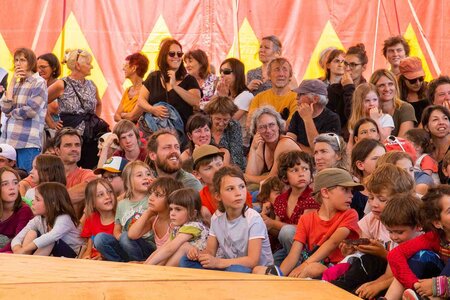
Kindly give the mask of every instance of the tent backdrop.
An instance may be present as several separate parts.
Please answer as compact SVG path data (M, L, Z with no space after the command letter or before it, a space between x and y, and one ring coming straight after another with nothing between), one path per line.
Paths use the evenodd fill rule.
M91 77L97 85L103 102L103 117L113 124L112 116L120 100L123 90L129 83L124 80L122 69L124 58L133 52L143 51L151 61L150 69L154 69L160 39L172 36L180 41L185 51L194 48L201 48L208 53L212 64L217 67L225 57L237 57L244 61L247 70L259 65L257 52L259 47L258 39L267 35L277 35L283 43L283 55L291 61L298 83L304 78L314 78L321 75L317 62L320 52L331 45L345 50L359 42L365 43L369 60L366 77L375 69L386 67L386 61L381 52L383 41L389 36L401 34L408 40L412 48L411 55L419 56L424 64L428 79L449 71L450 61L445 58L450 49L450 0L287 0L162 0L158 1L144 0L0 0L0 65L12 72L12 54L17 47L29 47L39 55L51 51L61 58L66 48L81 48L93 53L94 67ZM64 74L68 73L64 67Z

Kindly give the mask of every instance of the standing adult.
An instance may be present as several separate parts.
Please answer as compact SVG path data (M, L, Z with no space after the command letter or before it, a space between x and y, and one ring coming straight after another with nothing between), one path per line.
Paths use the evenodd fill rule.
M384 41L382 52L385 57L390 65L390 71L396 76L400 76L400 70L399 68L401 60L409 56L410 51L410 47L406 40L400 35L396 36L393 36Z
M14 53L14 73L11 83L1 99L1 110L5 114L6 118L5 128L2 128L1 142L6 143L14 147L17 153L17 166L30 172L32 168L32 160L41 152L43 136L48 94L45 80L37 74L37 60L33 50L26 48L19 48Z
M415 123L417 123L413 106L399 98L399 88L394 73L391 72L385 69L379 69L374 72L369 81L376 86L383 113L386 113L391 115L394 121L394 128L391 133L392 135L404 138L408 130L414 128Z
M136 122L142 114L142 111L138 105L136 105L140 92L143 83L143 79L148 69L149 63L149 59L143 54L138 52L130 55L125 58L125 62L123 66L123 71L126 79L130 79L132 86L128 87L123 94L121 101L114 115L114 120L118 122L123 119L129 120L133 122Z
M192 188L199 192L202 188L202 185L192 174L185 171L181 168L180 149L180 144L175 133L166 129L160 129L154 133L149 137L147 146L149 159L152 161L154 174L156 177L160 177L164 176L171 177L183 183L184 187L188 188Z
M78 130L83 138L83 143L79 165L85 168L96 168L98 160L96 151L91 150L97 148L97 136L110 130L108 124L99 118L103 109L96 85L90 80L85 78L91 74L92 67L92 55L85 50L77 49L75 50L67 50L64 58L61 62L66 64L70 72L69 76L63 78L58 80L49 87L49 103L52 103L57 97L60 111L60 117L64 127L70 127Z
M256 96L258 93L262 92L271 88L272 84L270 80L267 72L270 61L277 57L281 56L282 49L282 45L280 40L276 36L272 35L263 37L260 43L259 51L258 53L259 59L263 66L248 71L247 76L248 89Z
M39 74L42 78L46 80L47 88L51 86L58 78L61 74L61 68L60 63L57 57L52 53L46 53L37 57L37 66ZM58 101L56 100L49 104L48 107L45 119L46 123L46 131L47 137L54 136L55 130L61 129L63 125L59 117L59 110Z
M151 73L144 82L139 95L138 104L145 112L150 114L156 118L169 118L171 113L169 109L175 109L180 116L184 126L189 116L193 114L193 107L199 106L201 95L200 88L196 79L187 73L182 61L183 54L181 45L176 39L168 39L162 43L157 59L158 70ZM162 102L166 105L155 105Z
M272 82L272 88L258 94L251 102L249 110L249 117L247 121L248 125L249 125L252 112L256 109L265 105L273 106L277 112L281 115L283 119L289 123L293 115L297 109L296 96L297 96L295 92L291 91L290 82L293 75L292 67L288 60L281 57L279 57L272 60L269 64L267 72L271 82Z
M207 54L203 50L199 49L195 49L189 51L185 54L183 59L186 67L187 73L192 76L196 79L200 87L202 92L202 97L199 106L200 110L203 110L205 106L212 97L214 95L218 79L216 75L211 72L211 70Z
M415 110L415 114L417 121L421 121L422 112L429 104L427 97L427 82L425 82L425 73L422 67L422 63L419 57L406 57L401 61L399 66L400 74L398 80L400 95L401 100L405 101L411 104Z

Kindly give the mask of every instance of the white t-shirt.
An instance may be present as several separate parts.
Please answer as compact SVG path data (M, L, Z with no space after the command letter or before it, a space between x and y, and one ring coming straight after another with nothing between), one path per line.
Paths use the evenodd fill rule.
M266 226L259 213L249 207L245 213L245 217L241 216L229 222L226 216L226 213L222 213L217 210L211 218L211 226L209 234L217 239L219 246L217 256L223 258L228 259L248 256L248 241L254 239L262 239L262 244L260 258L258 265L262 265L265 266L273 264L273 258L270 246L270 243Z
M248 112L250 104L250 103L254 97L254 96L251 92L247 91L244 91L235 97L234 102L240 110L243 110Z
M382 128L386 128L387 127L391 128L395 128L394 122L392 116L388 114L383 114L380 118L379 122Z

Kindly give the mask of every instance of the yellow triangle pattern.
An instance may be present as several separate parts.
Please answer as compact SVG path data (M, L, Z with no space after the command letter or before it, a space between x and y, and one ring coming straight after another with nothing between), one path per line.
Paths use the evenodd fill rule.
M14 68L13 63L13 56L11 52L9 50L0 32L0 67L1 67L6 70L9 74L8 79L8 85L9 85L12 79L13 72Z
M149 73L157 69L156 63L157 57L159 51L161 40L172 37L170 33L169 28L161 14L158 18L141 51L143 53L148 57L149 61L149 71L145 74L144 78L146 78ZM127 79L122 85L124 89L131 86L131 82Z
M97 86L100 98L102 98L105 92L108 85L106 80L87 40L83 34L81 29L73 13L71 12L65 24L62 32L61 32L55 45L53 51L58 57L62 58L65 53L61 53L62 46L63 40L63 31L64 33L64 46L63 51L66 49L83 49L87 51L92 54L93 58L92 64L93 68L89 79L93 80L96 85ZM66 65L62 65L62 76L67 76L70 72Z
M415 56L421 59L423 68L425 73L425 80L429 82L433 79L431 72L424 54L421 48L415 32L410 22L406 30L404 36L410 46L410 56Z
M259 41L246 17L243 22L239 30L239 43L240 59L244 64L247 71L255 68L261 65L258 54L260 43L259 45ZM236 40L235 40L226 58L232 57L236 57L236 53L234 53L235 45Z
M340 49L345 49L342 43L332 25L328 20L324 28L317 44L312 54L304 75L303 79L313 79L318 78L324 76L324 72L319 66L318 62L319 62L320 55L323 50L329 47L334 47Z

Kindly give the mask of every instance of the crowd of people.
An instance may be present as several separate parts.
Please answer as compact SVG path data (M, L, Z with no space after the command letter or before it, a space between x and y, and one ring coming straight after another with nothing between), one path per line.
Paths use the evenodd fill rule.
M29 48L18 48L14 54L14 70L9 86L6 79L8 74L0 69L0 102L2 117L0 148L0 252L162 265L307 278L323 279L365 299L413 299L450 297L450 188L450 78L444 74L426 83L421 59L409 56L410 46L402 36L392 36L384 42L383 53L391 68L375 70L367 81L363 75L369 62L363 43L346 50L329 48L322 51L319 68L323 69L324 77L296 83L289 58L283 57L282 42L275 36L266 36L260 42L259 58L262 66L246 73L240 59L228 58L222 62L216 75L204 51L196 48L185 53L176 39L161 40L156 69L146 77L150 61L141 53L133 53L124 59L123 72L133 85L126 89L114 115L115 126L102 119L102 102L95 83L88 78L92 68L92 54L80 49L67 50L61 62L67 66L71 74L61 78L60 60L50 52L37 57Z

